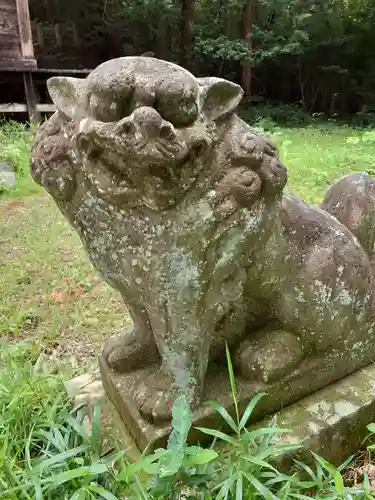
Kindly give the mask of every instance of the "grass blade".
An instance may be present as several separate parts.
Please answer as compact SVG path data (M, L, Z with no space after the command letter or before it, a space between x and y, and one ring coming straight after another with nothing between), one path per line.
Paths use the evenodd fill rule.
M52 481L55 486L60 486L65 483L74 479L87 476L96 476L104 473L108 470L106 466L102 464L97 463L90 466L86 466L63 472L53 476L54 477L42 481L42 483L48 483Z
M295 459L294 462L307 473L312 480L317 484L317 477L313 470L307 465L300 461Z
M106 500L119 500L117 497L107 490L103 488L103 487L96 484L90 484L87 488L88 490L98 494Z
M61 463L65 463L68 458L71 458L76 456L89 450L89 445L82 445L76 448L53 456L47 459L43 459L36 462L33 468L33 472L40 472L56 464Z
M285 429L273 427L268 427L270 428L263 428L257 429L253 431L247 431L242 435L242 439L246 441L250 440L254 440L259 437L262 437L266 435L272 435L285 433L289 433L292 432L288 429Z
M251 400L247 406L245 411L240 421L239 425L240 429L243 429L246 425L255 407L258 403L260 399L267 395L267 393L262 392L257 394L251 399Z
M278 500L276 496L255 477L251 474L249 473L243 472L243 474L249 482L262 496L264 498L267 500Z
M96 405L93 410L93 414L91 430L91 438L92 444L96 450L97 451L99 451L100 445L100 429L101 415L102 409L100 405Z
M221 405L217 403L209 401L209 402L205 403L216 410L222 417L231 429L236 433L238 433L238 428L234 421L226 409Z
M275 472L277 472L277 469L276 469L271 465L267 462L255 456L250 455L248 456L242 456L243 459L255 465L269 469Z
M209 435L233 445L236 445L237 443L235 439L218 430L201 427L196 427L194 428L202 432L207 435Z
M237 393L235 381L234 372L232 363L228 346L227 342L226 344L226 354L227 364L229 376L232 395L233 400L235 408L237 421L237 427L239 427L240 420L239 419L239 414L237 397Z
M240 474L236 482L236 500L242 500L243 498L243 476Z

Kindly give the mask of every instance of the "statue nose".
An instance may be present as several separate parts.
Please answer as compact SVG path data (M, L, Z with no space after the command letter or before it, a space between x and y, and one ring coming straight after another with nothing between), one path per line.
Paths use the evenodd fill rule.
M150 138L161 138L167 140L171 140L175 138L176 134L173 125L163 119L155 109L148 107L142 107L135 110L132 114L130 118L131 121L142 134Z
M154 108L142 107L144 108L138 108L129 116L121 119L116 125L116 133L128 136L141 135L146 138L156 139L159 138L168 141L173 141L176 137L176 132L172 124L164 120Z
M117 123L116 128L116 132L123 135L134 135L136 131L136 127L132 120L131 121L131 117L127 117L122 119Z

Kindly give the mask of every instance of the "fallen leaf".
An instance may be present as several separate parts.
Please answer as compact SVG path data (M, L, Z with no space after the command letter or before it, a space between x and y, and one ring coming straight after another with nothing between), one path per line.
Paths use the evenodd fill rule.
M63 280L65 282L68 284L74 284L75 282L73 278L69 277L64 277Z
M81 296L84 292L84 288L80 285L79 285L75 287L70 289L69 292L70 295L76 295Z
M6 204L6 208L12 208L16 207L25 206L25 203L22 201L13 200Z
M49 298L50 300L56 303L63 303L65 299L65 293L61 291L57 290L53 290L49 296Z

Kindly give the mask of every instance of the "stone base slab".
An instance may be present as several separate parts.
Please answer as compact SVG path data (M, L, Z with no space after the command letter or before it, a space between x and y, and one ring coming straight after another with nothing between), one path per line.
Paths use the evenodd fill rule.
M69 396L73 398L74 404L76 407L84 405L87 409L87 415L83 423L89 435L91 433L93 412L94 406L101 405L101 419L100 426L104 440L104 446L103 453L108 453L118 444L124 452L127 458L131 460L137 460L140 456L140 452L130 434L113 405L108 399L101 381L100 372L86 373L65 382L65 389Z
M271 425L275 425L292 430L289 434L284 434L273 441L284 443L301 443L305 448L286 456L282 459L283 468L288 469L295 457L307 462L314 460L309 450L322 456L333 464L338 465L358 450L367 433L367 425L375 421L375 364L372 364L306 397L259 421L250 427L266 427ZM99 403L103 405L102 420L103 431L117 441L130 459L136 460L140 453L128 429L123 422L124 415L120 416L114 406L109 402L98 373L79 376L66 383L66 390L74 399L76 404L85 404L90 408ZM144 424L142 437L144 441L158 435L150 424ZM168 432L167 427L159 430L159 438ZM89 411L87 424L89 427L91 411ZM137 418L137 413L134 409L133 418Z
M281 435L273 442L286 443L299 443L303 445L302 449L288 456L283 457L283 465L287 470L291 464L293 458L298 458L305 463L314 461L311 451L321 456L336 466L342 463L361 448L363 441L369 434L367 425L375 422L375 364L372 364L310 395L257 423L256 427L267 427L271 425L272 419L276 417L277 426L291 430L290 434Z
M283 410L276 413L283 419L287 418L288 427L301 436L302 430L312 437L316 433L323 436L326 428L335 425L352 412L359 414L364 411L369 424L371 420L367 408L375 408L375 370L372 365L319 390L322 384L322 378L333 378L332 372L345 374L350 368L349 360L337 360L337 353L334 359L326 358L325 371L321 367L321 363L310 359L309 364L303 365L287 379L273 384L253 383L237 378L236 382L240 410L242 413L251 399L257 392L266 392L267 396L261 399L254 410L250 424L257 422L266 415L270 415L281 406ZM136 386L158 368L152 367L127 374L119 374L110 369L102 356L99 361L103 385L107 393L140 450L149 449L165 445L171 430L170 424L158 425L148 422L143 418L131 396ZM226 367L212 365L207 375L203 400L221 403L229 412L233 413L233 401ZM201 426L229 431L225 426L223 419L210 407L203 405L193 412L193 426ZM206 436L193 429L188 437L190 443L205 443ZM280 394L287 395L284 401L280 399ZM370 390L366 391L365 387L370 387L374 394ZM338 367L338 361L344 363ZM310 375L307 382L307 371Z

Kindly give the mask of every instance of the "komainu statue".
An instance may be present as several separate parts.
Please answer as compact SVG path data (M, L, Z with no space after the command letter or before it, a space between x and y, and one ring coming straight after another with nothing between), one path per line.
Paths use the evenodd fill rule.
M321 207L311 206L296 196L284 193L288 172L279 159L274 144L234 114L244 92L237 84L218 78L197 78L176 64L148 57L125 57L104 62L86 78L51 77L47 85L57 111L37 132L31 156L31 176L45 188L79 235L92 262L110 285L120 292L133 323L103 345L102 358L114 373L149 373L132 387L131 399L145 422L168 423L175 397L182 393L196 410L206 398L205 385L211 368L213 386L220 370L225 371L225 345L229 347L239 385L240 400L262 389L270 394L266 411L274 410L356 370L375 359L374 288L372 258L375 236L375 182L367 173L348 174L329 189Z

